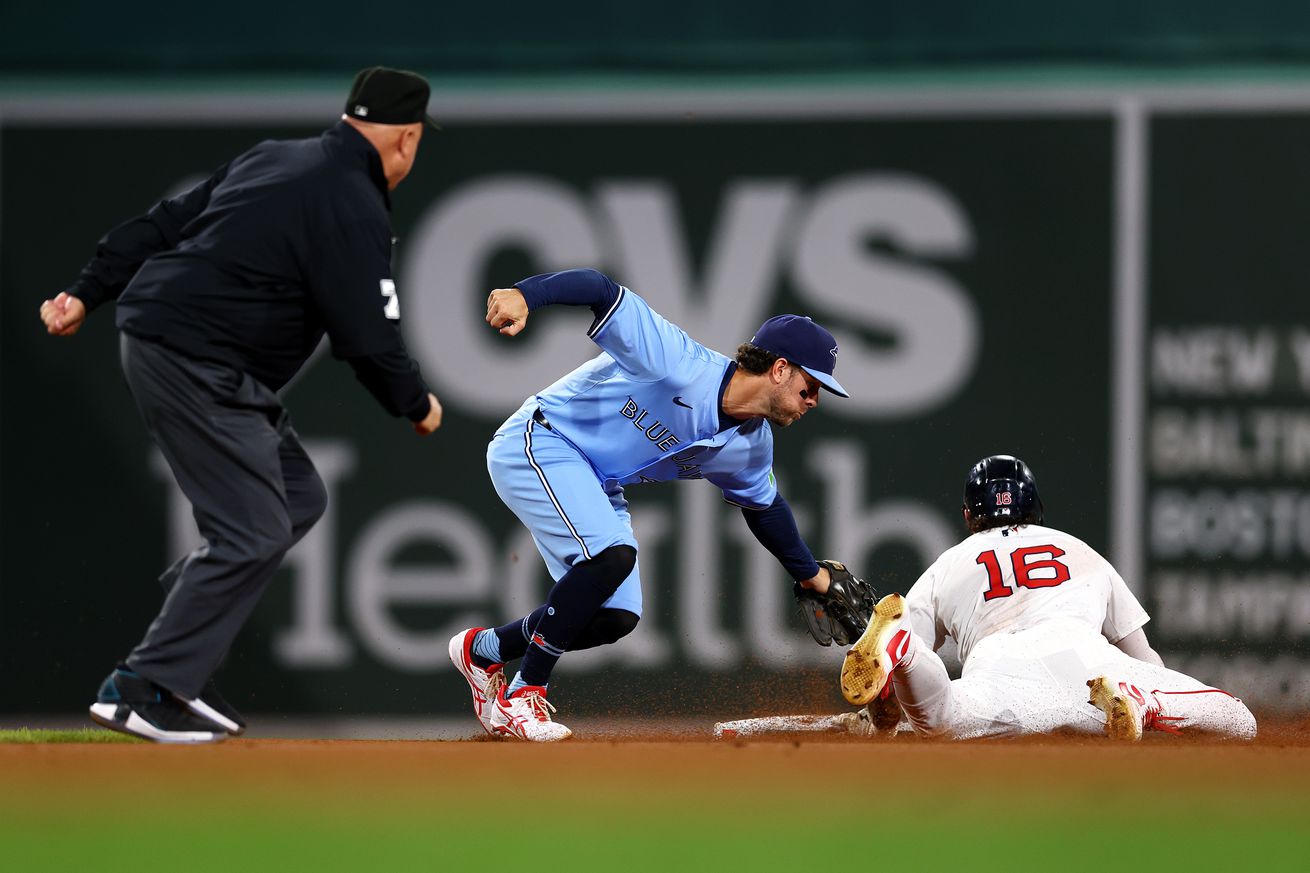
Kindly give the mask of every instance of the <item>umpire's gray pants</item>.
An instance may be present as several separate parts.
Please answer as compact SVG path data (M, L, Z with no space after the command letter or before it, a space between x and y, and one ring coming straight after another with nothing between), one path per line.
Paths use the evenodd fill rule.
M252 377L223 364L186 357L160 345L123 334L120 343L123 372L146 425L193 510L194 517L205 544L174 564L159 578L167 593L163 608L127 661L129 667L157 684L186 697L195 698L221 662L287 551L314 525L326 507L326 491L275 393Z

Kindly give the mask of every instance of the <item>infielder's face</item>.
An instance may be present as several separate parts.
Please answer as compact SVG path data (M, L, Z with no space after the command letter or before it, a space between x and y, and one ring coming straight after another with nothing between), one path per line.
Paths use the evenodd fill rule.
M789 365L789 375L775 387L771 397L770 410L767 416L770 422L781 427L785 427L798 420L807 412L818 405L820 386L819 382L799 367Z

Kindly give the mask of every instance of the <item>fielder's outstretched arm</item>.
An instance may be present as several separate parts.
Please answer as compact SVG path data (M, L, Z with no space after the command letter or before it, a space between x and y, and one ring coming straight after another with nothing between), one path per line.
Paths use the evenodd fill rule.
M801 538L791 510L781 493L777 493L771 506L759 510L742 507L742 513L748 527L757 540L777 559L792 577L804 587L823 593L827 590L829 578L828 571L817 563L811 551Z

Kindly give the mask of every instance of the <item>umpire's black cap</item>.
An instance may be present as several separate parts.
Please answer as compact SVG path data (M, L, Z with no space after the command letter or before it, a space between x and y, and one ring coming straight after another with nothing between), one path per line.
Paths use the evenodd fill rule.
M410 124L424 121L433 128L441 128L426 112L431 87L423 77L413 72L375 66L360 71L356 76L346 103L345 112L347 116L371 123L394 125Z

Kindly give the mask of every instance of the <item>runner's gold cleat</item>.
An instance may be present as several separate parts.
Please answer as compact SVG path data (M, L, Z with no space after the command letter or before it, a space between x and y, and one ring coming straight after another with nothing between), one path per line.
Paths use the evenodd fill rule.
M841 670L840 685L845 699L853 705L866 705L880 694L890 678L892 671L905 655L909 647L909 628L904 626L905 602L901 594L890 594L879 601L867 628L845 657Z

